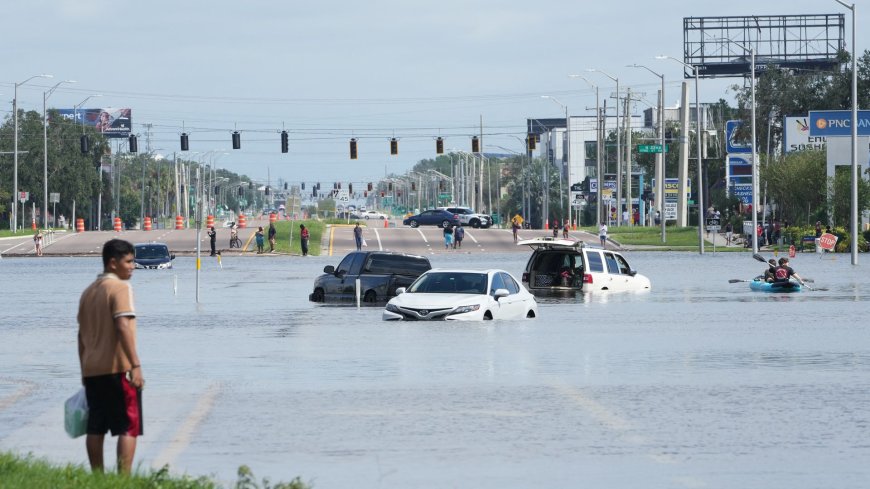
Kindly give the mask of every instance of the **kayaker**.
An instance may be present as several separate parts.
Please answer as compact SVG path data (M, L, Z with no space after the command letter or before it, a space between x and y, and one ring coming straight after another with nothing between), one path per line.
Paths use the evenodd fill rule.
M794 277L802 286L805 285L803 280L789 265L789 261L787 257L781 257L779 260L779 266L775 270L775 283L785 283L789 282L790 278Z
M776 259L772 258L767 261L769 266L763 274L764 281L769 283L775 281L775 271L777 267L777 263Z

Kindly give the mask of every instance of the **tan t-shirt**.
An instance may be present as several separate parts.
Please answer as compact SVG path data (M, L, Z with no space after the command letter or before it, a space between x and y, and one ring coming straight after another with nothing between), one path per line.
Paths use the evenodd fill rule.
M120 339L115 323L115 318L129 315L135 339L136 324L132 288L128 281L122 280L112 273L99 274L97 280L85 289L81 296L78 310L79 340L83 346L80 357L82 376L86 377L124 372L132 368L132 363L121 348Z

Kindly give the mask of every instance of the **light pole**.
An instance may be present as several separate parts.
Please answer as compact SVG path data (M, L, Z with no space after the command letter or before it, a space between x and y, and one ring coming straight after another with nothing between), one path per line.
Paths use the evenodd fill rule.
M577 78L581 79L591 86L595 90L596 98L596 177L597 184L596 201L596 228L600 228L601 224L602 200L603 178L603 172L601 156L602 141L600 139L600 117L601 119L599 104L599 90L598 86L592 83L582 75L572 74L568 78Z
M851 265L857 265L858 257L858 181L859 175L857 161L857 103L857 70L856 61L857 57L856 34L856 4L849 5L840 0L834 0L851 11L852 19L852 57L851 90L852 105L851 110L851 185L851 214L850 218L851 228Z
M65 80L57 83L51 88L43 93L43 135L44 143L43 154L44 158L43 193L43 216L42 223L44 228L48 228L48 182L47 167L48 163L47 148L47 112L46 103L48 98L62 83L76 83L76 80Z
M662 243L666 243L666 222L664 212L665 178L666 171L665 142L665 119L664 115L665 87L665 79L664 74L659 74L645 65L633 64L627 66L638 68L643 68L661 79L661 90L659 112L659 131L661 151L661 163L660 167L656 172L658 191L658 196L656 200L660 218L661 228L661 237Z
M619 82L618 77L615 77L599 69L591 68L593 69L587 69L588 72L598 72L608 77L616 83L616 97L617 101L616 106L616 119L615 123L616 131L617 159L617 207L619 211L617 214L617 222L619 223L621 219L622 205L621 198L622 194L621 183L621 174L622 162L619 117ZM599 191L603 189L603 175L598 178L602 179L599 183Z
M17 232L17 206L19 198L18 193L18 120L17 91L18 87L25 84L29 81L35 78L53 78L53 75L47 74L38 74L30 77L19 83L17 81L14 85L13 111L14 125L14 144L13 153L14 165L13 178L14 184L13 195L12 218L12 225L11 229L13 233Z
M571 154L570 150L571 144L570 121L568 111L568 107L560 102L559 100L554 97L547 95L543 95L540 97L548 99L565 109L566 131L566 142L567 146L566 150L567 164L567 190L565 198L566 204L568 211L568 220L569 226L572 221L572 214L570 198L570 189L572 177L571 172Z
M87 97L78 104L74 105L74 125L77 120L77 110L78 108L83 106L89 99L97 97L101 97L104 95L100 94L92 94ZM82 121L82 127L84 133L84 125Z
M698 194L698 222L699 254L704 254L703 226L704 218L704 194L702 174L701 121L701 108L699 100L699 72L697 66L690 65L676 58L665 55L658 55L655 59L669 59L693 70L695 81L696 123L697 132L696 136L697 156L698 162L697 166ZM754 50L752 56L752 149L753 153L752 170L752 203L753 213L752 217L753 227L753 253L758 253L757 236L755 230L757 226L757 218L756 214L757 204L757 184L756 177L757 167L756 162L757 158L755 140L755 91ZM683 128L684 132L688 133L688 128ZM682 188L682 181L678 187Z

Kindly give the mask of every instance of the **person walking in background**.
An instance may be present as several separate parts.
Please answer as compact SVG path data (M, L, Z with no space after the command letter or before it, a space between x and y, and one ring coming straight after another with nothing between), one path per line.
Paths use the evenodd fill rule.
M264 230L261 225L256 232L255 236L257 247L257 254L262 254L264 251Z
M309 249L309 231L304 224L300 224L301 233L300 231L301 247L302 255L307 256Z
M461 248L461 244L463 239L464 239L465 231L461 224L462 223L458 223L454 230L454 241L453 245L454 249Z
M109 431L118 438L117 449L117 464L119 473L130 474L138 437L143 434L142 391L145 383L136 345L136 314L134 309L132 288L129 281L135 268L133 244L123 240L114 239L105 243L102 251L103 273L81 294L78 311L78 350L82 379L89 408L87 425L86 448L92 472L102 472L104 468L103 449L105 434Z
M518 231L520 228L519 216L514 216L514 217L511 221L512 232L513 236L514 243L517 243L518 239Z
M606 247L607 233L607 226L606 224L602 222L599 228L599 237L602 249Z
M216 256L216 231L213 225L208 231L207 234L210 240L210 250L211 248L210 256Z
M362 247L363 237L362 238L363 231L358 222L356 224L353 229L353 233L357 251L361 251Z
M37 230L33 237L35 248L35 252L36 256L43 256L43 236L41 231Z
M733 226L731 222L730 221L726 223L724 230L725 230L726 246L731 246L731 244L733 236Z
M268 239L270 247L270 253L274 252L275 248L276 238L276 229L274 223L270 223L268 233Z

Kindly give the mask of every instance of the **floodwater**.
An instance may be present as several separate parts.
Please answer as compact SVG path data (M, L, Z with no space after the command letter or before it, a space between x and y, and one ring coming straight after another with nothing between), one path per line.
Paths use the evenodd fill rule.
M199 305L195 304L193 258L176 258L174 271L136 270L133 281L139 318L139 349L145 376L145 433L135 460L145 468L170 464L172 471L233 481L238 465L248 464L257 476L283 482L298 476L320 488L527 488L531 487L684 488L870 488L870 345L867 256L854 268L846 255L798 254L791 265L823 291L776 295L750 292L747 283L728 284L728 279L749 279L765 268L746 253L627 253L631 265L653 280L649 293L588 295L564 301L545 299L536 320L471 323L384 323L380 307L336 307L308 303L313 277L340 257L246 257L203 260ZM62 402L78 389L75 316L79 293L101 269L98 258L7 259L0 260L4 289L0 318L0 449L33 454L58 462L87 464L83 439L69 440L62 428ZM443 254L431 255L433 266L501 267L519 276L529 254ZM113 439L105 450L113 461Z

